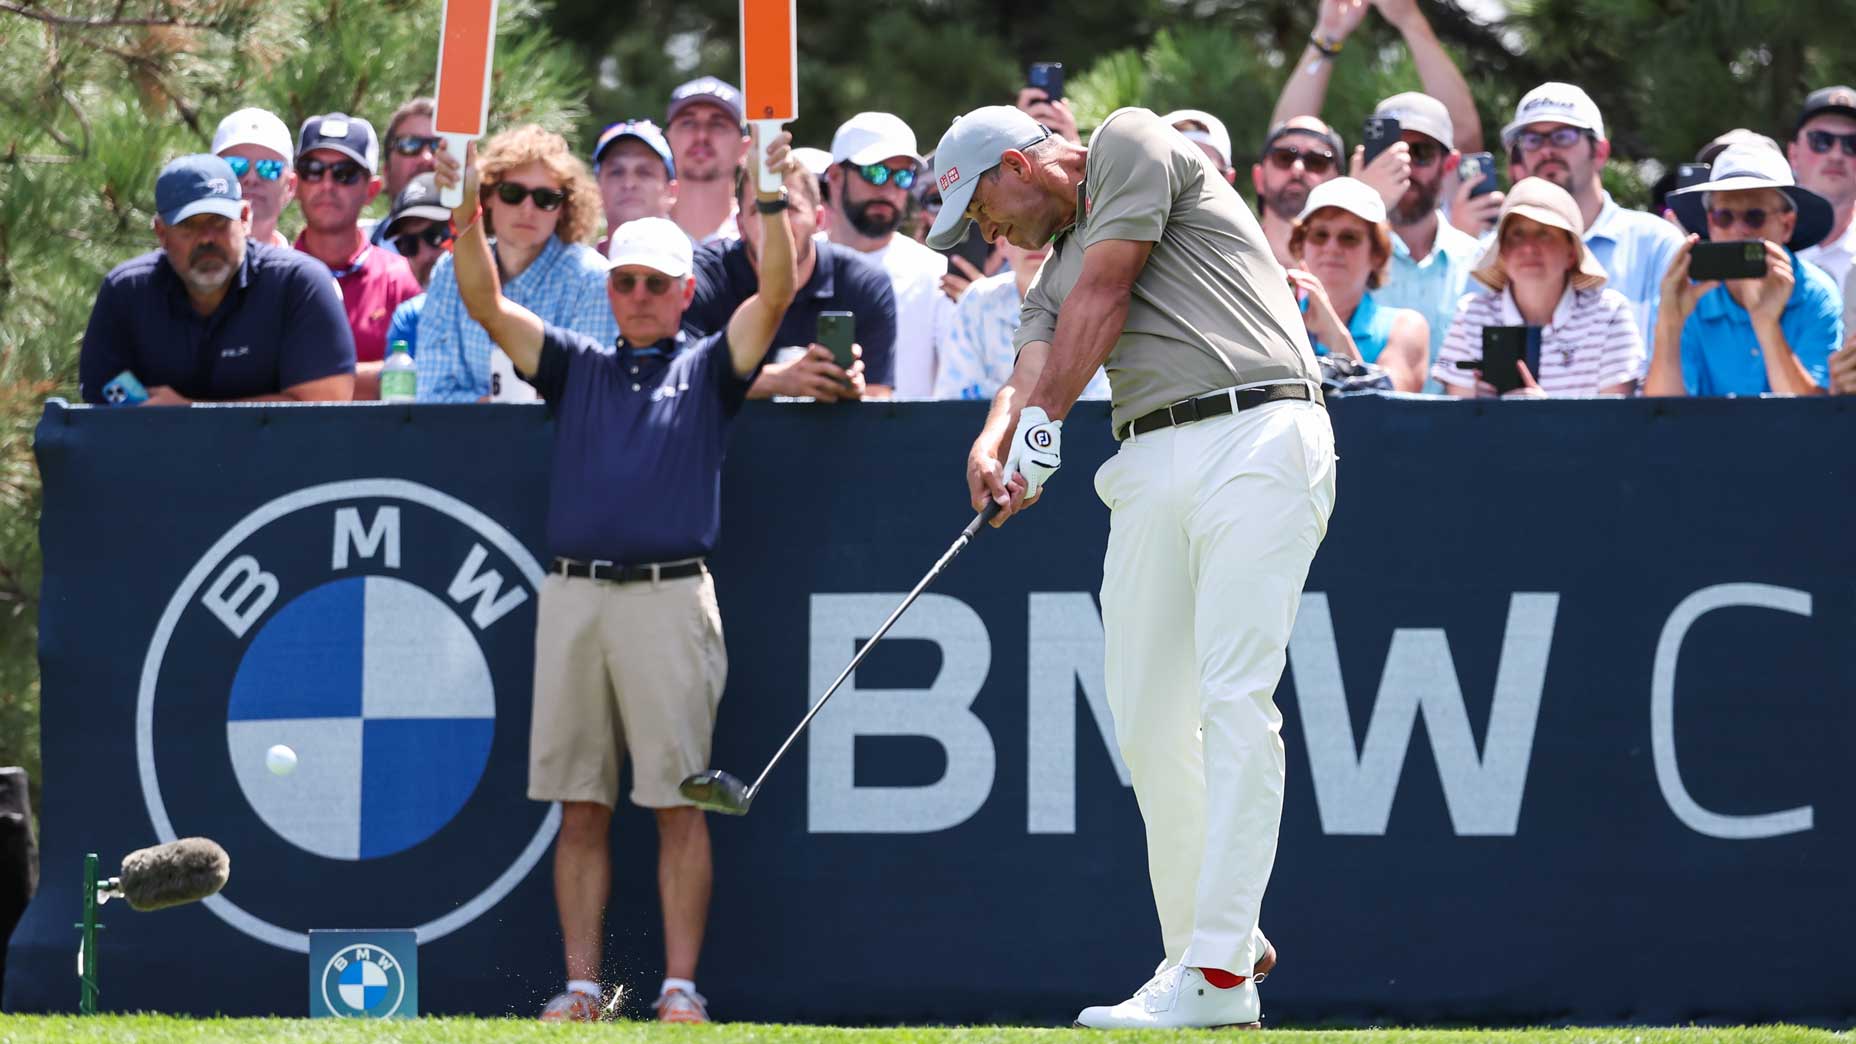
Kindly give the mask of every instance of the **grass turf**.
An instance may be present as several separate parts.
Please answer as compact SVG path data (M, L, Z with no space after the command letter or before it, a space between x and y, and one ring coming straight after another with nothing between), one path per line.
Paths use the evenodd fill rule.
M0 1044L36 1044L42 1042L116 1044L226 1044L305 1042L309 1044L516 1044L591 1038L616 1044L799 1044L817 1041L826 1044L1055 1044L1093 1040L1097 1035L1068 1029L911 1027L862 1029L725 1023L706 1027L662 1026L642 1021L593 1025L543 1025L533 1021L430 1018L385 1024L326 1020L249 1019L198 1020L146 1015L142 1016L54 1017L0 1016ZM1288 1044L1705 1044L1796 1044L1856 1041L1852 1034L1782 1025L1761 1027L1581 1028L1478 1030L1376 1029L1341 1031L1270 1031L1255 1035L1188 1031L1115 1033L1109 1038L1121 1044L1221 1039Z

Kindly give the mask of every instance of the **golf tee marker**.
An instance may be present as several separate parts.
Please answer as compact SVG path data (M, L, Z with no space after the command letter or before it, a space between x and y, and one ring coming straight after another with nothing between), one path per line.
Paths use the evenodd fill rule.
M783 124L797 118L796 0L741 0L740 11L742 70L741 77L745 115L757 128L755 165L758 188L766 193L779 190L782 179L766 168L764 148Z
M447 150L462 163L468 142L483 135L487 124L498 0L445 0L441 25L435 95L434 131L445 139ZM441 204L454 208L462 202L461 185L441 191Z

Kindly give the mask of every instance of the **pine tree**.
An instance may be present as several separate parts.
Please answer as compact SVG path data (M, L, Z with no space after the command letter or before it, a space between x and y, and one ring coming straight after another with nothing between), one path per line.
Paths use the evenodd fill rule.
M30 450L31 432L47 395L73 396L78 346L100 278L116 263L152 248L153 191L157 172L173 156L207 150L219 118L247 104L270 108L294 128L314 113L340 110L368 117L379 131L399 103L433 89L441 3L432 0L0 0L0 764L25 764L38 784L36 636L40 489ZM534 121L567 133L582 118L586 74L548 32L535 0L502 0L492 109L494 126Z

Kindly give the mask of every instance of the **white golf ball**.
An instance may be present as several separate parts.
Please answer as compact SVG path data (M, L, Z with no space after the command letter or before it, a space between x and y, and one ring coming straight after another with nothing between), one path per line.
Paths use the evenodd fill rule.
M266 754L266 765L270 772L278 776L287 776L296 769L298 759L294 750L286 745L278 744L270 747Z

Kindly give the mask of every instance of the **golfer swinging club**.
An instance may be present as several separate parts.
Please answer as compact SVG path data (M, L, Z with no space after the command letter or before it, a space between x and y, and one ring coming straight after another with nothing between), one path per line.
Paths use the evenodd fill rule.
M1062 420L1099 365L1109 369L1118 452L1095 474L1096 491L1112 512L1101 597L1108 702L1145 825L1150 877L1166 952L1158 972L1127 1001L1082 1010L1077 1025L1100 1028L1255 1026L1261 1015L1255 982L1274 962L1274 951L1257 926L1279 834L1285 773L1280 714L1273 700L1306 573L1324 535L1336 494L1333 438L1296 300L1256 220L1199 148L1146 109L1126 108L1109 115L1085 149L1049 133L1015 107L980 107L952 124L935 153L943 204L928 243L951 247L975 219L987 239L1052 250L1022 306L1014 374L998 395L967 460L967 479L975 510L990 498L1002 506L995 526L1031 505L1060 466Z

